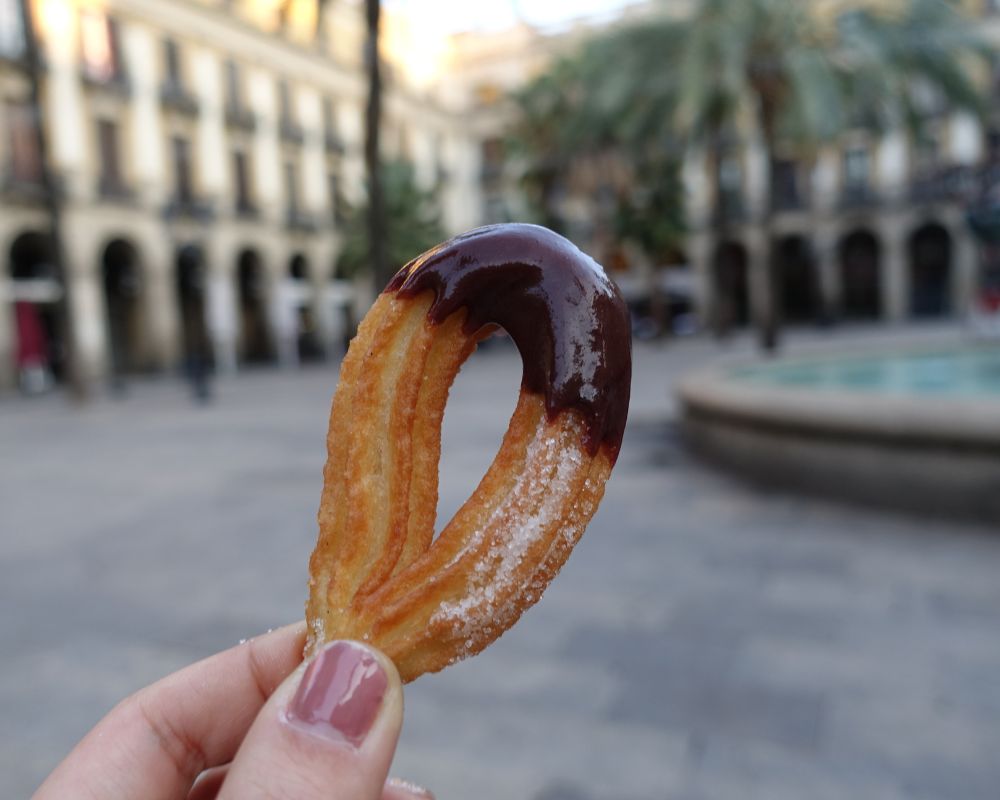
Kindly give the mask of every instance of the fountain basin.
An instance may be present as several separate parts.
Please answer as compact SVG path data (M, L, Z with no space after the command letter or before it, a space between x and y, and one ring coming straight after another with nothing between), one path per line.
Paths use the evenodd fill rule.
M1000 523L1000 346L971 344L955 347L856 353L727 365L696 373L681 381L680 396L685 437L693 449L713 462L764 485L812 492L870 504Z

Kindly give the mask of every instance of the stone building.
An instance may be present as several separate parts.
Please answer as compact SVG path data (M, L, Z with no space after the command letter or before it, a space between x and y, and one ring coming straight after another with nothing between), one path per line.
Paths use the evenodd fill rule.
M682 155L688 235L675 263L658 270L637 262L624 263L597 239L588 234L601 194L600 178L575 181L587 187L562 186L561 211L574 236L608 264L622 268L615 276L633 299L677 285L687 291L704 327L714 320L739 326L766 315L769 303L776 303L779 317L788 324L843 320L896 322L911 319L964 316L974 309L981 276L981 256L966 219L967 208L1000 177L1000 116L985 128L976 120L930 102L924 141L917 142L900 130L881 137L861 129L849 132L808 162L778 156L771 162L752 136L729 142L720 157L698 147ZM477 118L496 133L481 131L485 216L499 220L521 212L503 160L500 137L509 108L499 98L595 29L586 23L546 34L527 29L506 32L508 47L467 46L466 75L479 82L479 92L469 100L483 107ZM982 20L982 30L1000 46L1000 4L994 0L966 0L965 10ZM688 0L662 5L636 3L618 20L627 22L667 10L682 18L694 8ZM765 216L771 216L775 235L769 258L765 245ZM597 164L607 182L614 171ZM836 8L841 0L828 0L827 7ZM573 180L588 177L578 170Z
M363 197L364 20L357 0L336 0L318 21L315 0L32 0L44 57L43 98L49 136L47 159L61 188L67 286L82 367L89 378L178 367L192 353L211 358L221 371L259 362L293 364L335 351L372 296L372 286L342 280L336 273L342 205ZM629 298L640 300L673 285L687 292L704 325L717 318L747 324L773 301L786 323L832 319L885 320L964 315L975 303L981 261L964 216L969 202L1000 172L1000 125L987 127L943 109L931 109L930 135L919 145L898 132L881 137L855 130L808 164L778 157L770 165L753 141L735 141L717 160L696 149L683 157L689 234L678 263L665 270L607 252L587 232L600 191L567 193L565 201L579 243L611 266ZM487 222L523 219L526 212L502 144L513 108L504 98L560 55L609 23L608 19L587 19L545 32L523 24L506 31L446 37L428 29L427 21L389 14L383 28L387 75L383 136L386 155L406 157L425 186L438 186L445 228L453 233ZM54 310L62 288L51 276L47 227L18 0L0 0L0 391L17 385L25 341L40 342L58 372L60 348ZM1000 42L1000 5L994 0L972 0L988 34ZM762 216L772 182L776 239L765 264ZM617 16L615 22L637 21L661 7L640 1ZM692 0L677 0L665 8L680 16L690 12Z
M297 363L340 346L352 303L362 306L371 296L370 286L359 292L335 273L340 233L338 204L363 196L363 112L367 89L361 61L364 41L363 16L357 2L334 2L317 25L316 3L303 0L33 0L43 59L43 105L49 142L46 156L56 176L62 200L65 272L80 363L88 377L173 368L188 354L202 352L224 371L255 362ZM0 347L0 388L16 385L19 346L42 347L58 372L60 347L54 305L63 289L51 273L48 221L40 185L42 159L35 136L19 0L0 0ZM410 159L424 185L439 185L445 227L456 232L479 223L479 147L462 126L459 113L426 81L415 80L389 52L383 131L386 154ZM387 19L386 41L406 45L410 61L430 64L437 55L415 39L405 24Z

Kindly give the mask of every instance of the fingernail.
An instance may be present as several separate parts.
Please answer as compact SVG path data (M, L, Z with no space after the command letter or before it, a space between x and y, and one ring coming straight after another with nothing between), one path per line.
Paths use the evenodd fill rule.
M387 688L387 676L376 658L369 650L353 642L339 641L325 646L307 668L297 690L286 711L286 719L296 727L310 734L357 747L363 742L378 714Z
M386 783L386 788L396 790L400 793L404 793L414 798L419 798L422 800L435 800L434 795L428 790L420 786L407 781L396 778L389 778Z

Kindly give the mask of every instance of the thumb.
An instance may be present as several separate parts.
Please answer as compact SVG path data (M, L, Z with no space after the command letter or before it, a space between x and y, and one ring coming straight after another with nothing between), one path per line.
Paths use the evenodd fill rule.
M312 660L298 669L274 692L253 723L232 764L218 798L295 798L299 800L380 800L402 723L402 688L395 666L382 654L357 642L338 641L327 644Z

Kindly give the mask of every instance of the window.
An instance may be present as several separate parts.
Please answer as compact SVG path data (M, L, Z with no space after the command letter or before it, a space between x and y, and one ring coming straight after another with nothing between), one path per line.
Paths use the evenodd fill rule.
M23 22L21 16L19 0L0 0L0 57L15 59L21 57L24 53L25 46Z
M287 82L283 80L279 82L279 111L282 122L292 122L291 93Z
M779 158L772 161L771 182L772 200L776 209L781 210L793 209L799 207L802 201L799 190L798 165L792 160Z
M234 61L228 60L225 65L226 102L230 109L240 109L242 105L241 78L239 67Z
M248 212L253 210L250 187L248 160L247 154L240 149L233 152L233 166L234 186L237 211Z
M171 139L171 147L173 155L175 180L175 191L177 200L183 203L190 203L193 199L192 171L190 142L182 137L176 136Z
M434 142L433 154L435 169L435 179L438 184L446 183L448 177L448 173L445 154L446 150L444 140L442 136L436 136Z
M42 162L39 154L34 112L30 105L24 102L11 102L7 104L5 116L8 122L9 148L9 175L15 183L35 183L41 180L42 172Z
M744 178L742 163L739 155L733 152L721 154L718 164L716 179L716 213L725 219L739 218L744 212L743 182Z
M925 174L933 171L940 165L942 144L939 134L935 131L925 130L921 134L915 145L914 157L915 161L914 166L916 172Z
M865 189L869 186L870 170L870 160L867 148L859 147L849 148L844 154L843 159L844 182L847 189Z
M163 43L163 50L165 77L165 83L171 86L179 87L183 84L181 72L181 68L179 48L176 42L170 39L166 39Z
M322 111L325 144L328 151L336 152L342 150L342 144L339 133L339 128L333 102L331 98L323 98Z
M742 187L742 168L739 159L734 156L731 155L723 157L720 163L718 173L718 183L720 191L724 193L737 193L741 191Z
M340 195L340 180L339 175L335 172L328 173L328 182L329 204L332 217L335 223L340 223L344 221L344 210Z
M404 125L400 124L398 131L398 154L401 159L413 163L412 150L410 142L410 136L408 131Z
M324 129L327 136L335 135L337 129L333 104L331 98L323 98L322 110Z
M993 127L989 127L985 134L985 141L986 159L989 164L995 164L1000 163L1000 129Z
M94 81L108 82L121 76L117 37L117 26L114 20L102 13L92 9L83 9L80 13L81 54L83 70L86 77Z
M284 164L284 173L286 200L287 207L290 214L295 215L298 211L298 173L297 168L294 162L289 161Z
M481 143L481 158L482 180L486 183L492 182L499 178L502 171L504 159L504 141L499 138L488 138Z
M118 126L113 120L101 119L98 123L98 137L101 172L100 179L102 191L106 193L122 189L123 183L120 167L119 154L119 131Z

